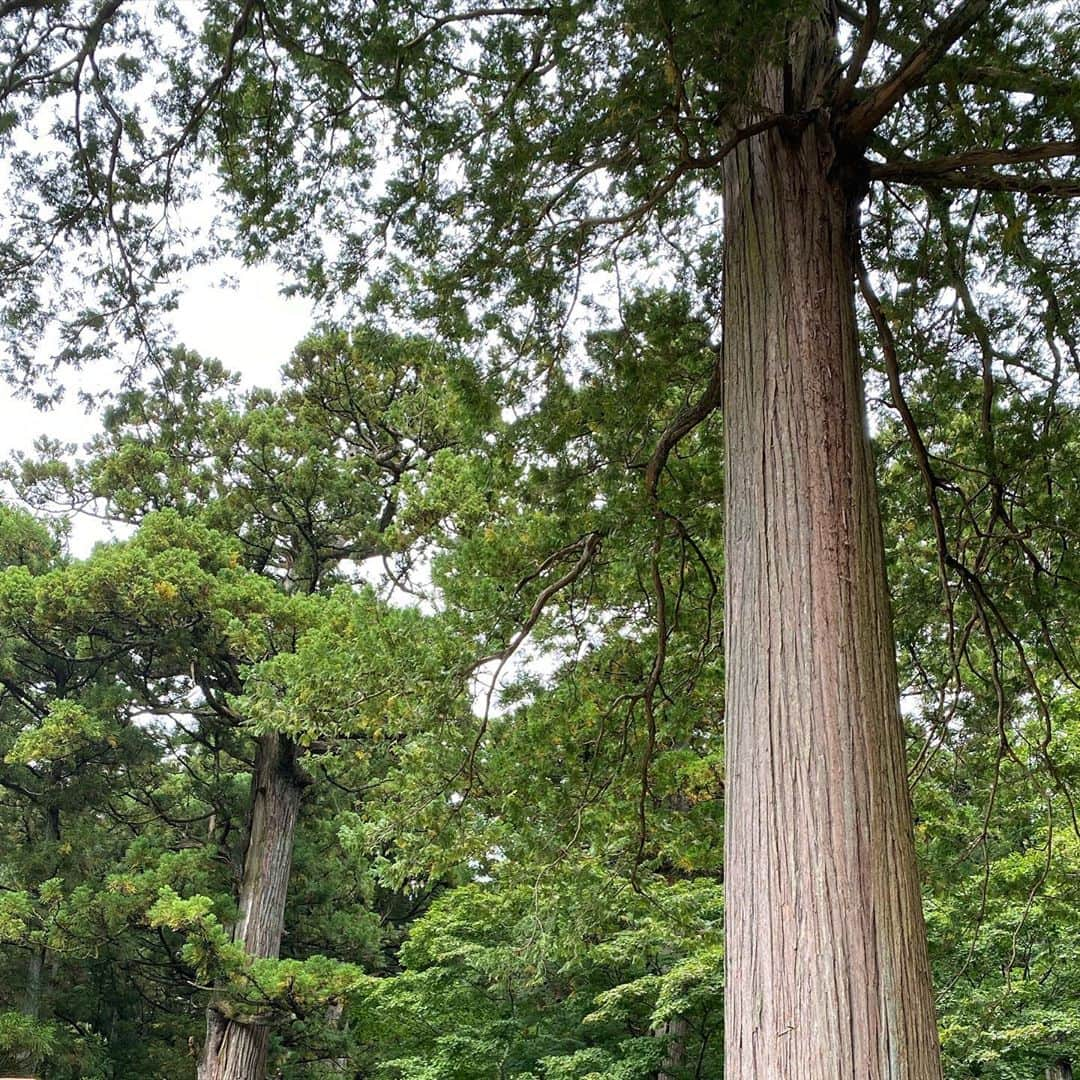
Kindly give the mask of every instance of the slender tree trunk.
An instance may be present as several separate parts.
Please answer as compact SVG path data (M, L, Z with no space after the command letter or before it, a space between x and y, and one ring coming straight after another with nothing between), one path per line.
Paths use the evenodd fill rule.
M282 735L270 734L259 736L252 785L251 819L239 893L239 913L233 936L251 957L263 958L279 956L297 818L306 779L298 766L295 745ZM270 1028L263 1022L233 1018L218 1002L208 1008L206 1040L198 1068L198 1080L261 1080L265 1075Z
M686 1047L689 1030L689 1025L686 1017L675 1017L663 1024L657 1032L657 1037L664 1037L669 1040L664 1060L656 1076L656 1080L675 1080L675 1076L683 1067L686 1055Z
M44 974L44 950L39 947L31 950L27 968L27 980L22 1013L32 1019L40 1019Z
M668 1039L664 1060L656 1074L655 1080L675 1080L675 1075L680 1073L685 1063L689 1030L689 1022L685 1016L675 1016L658 1027L654 1033L657 1037ZM667 800L670 809L682 814L688 813L691 805L689 798L681 793L676 793ZM669 882L677 880L688 880L688 876L676 867L665 868L665 876Z
M1063 1058L1047 1068L1045 1075L1047 1080L1073 1080L1073 1072L1070 1060Z
M23 1014L33 1019L41 1019L43 1000L48 989L48 980L46 976L46 951L44 946L32 949L28 963L26 988L23 1004ZM55 863L57 856L56 849L60 840L60 810L57 805L51 804L46 807L45 822L42 839L47 848L47 857ZM52 782L57 788L60 783L59 767L55 766L52 771ZM56 974L55 958L50 968L50 974Z
M906 779L892 633L872 461L866 430L854 306L850 194L826 124L813 118L787 130L773 129L742 143L724 164L725 208L726 670L726 1077L736 1080L939 1080L941 1069ZM763 97L775 109L810 106L831 60L831 33L807 23L793 39L791 68L762 75Z

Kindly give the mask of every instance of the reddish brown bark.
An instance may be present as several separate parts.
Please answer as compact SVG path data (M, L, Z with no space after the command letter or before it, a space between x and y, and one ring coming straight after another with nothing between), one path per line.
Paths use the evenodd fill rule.
M907 791L891 624L871 455L866 431L854 309L851 200L826 122L813 116L797 127L770 130L744 142L725 162L725 323L727 788L726 817L727 986L725 1054L727 1080L940 1080L940 1060ZM764 71L760 88L770 106L813 105L831 54L821 26L806 26L788 73Z

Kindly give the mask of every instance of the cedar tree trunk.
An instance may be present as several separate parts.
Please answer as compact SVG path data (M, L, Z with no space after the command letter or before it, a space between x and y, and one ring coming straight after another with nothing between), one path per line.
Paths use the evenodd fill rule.
M759 86L769 107L791 114L808 110L799 123L769 130L740 144L724 163L725 219L724 421L726 445L726 967L725 1057L727 1080L940 1080L941 1068L906 780L894 652L872 459L866 430L853 292L853 196L825 119L810 111L820 97L835 53L831 28L808 19L794 32L788 71L763 69Z
M240 887L238 919L232 937L243 945L248 955L257 959L279 956L296 826L305 778L298 765L295 744L283 736L271 732L258 738L252 789L251 819ZM198 1068L198 1080L264 1080L270 1028L257 1017L235 1017L219 1003L212 1003L207 1012L207 1037Z

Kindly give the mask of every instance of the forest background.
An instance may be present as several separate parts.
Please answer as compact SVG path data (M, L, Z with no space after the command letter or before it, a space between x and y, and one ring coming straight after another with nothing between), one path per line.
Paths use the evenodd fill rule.
M211 4L185 37L186 10L106 4L7 2L3 128L8 167L3 270L5 373L27 402L90 387L99 428L82 446L61 434L10 460L0 536L0 1068L52 1077L330 1077L675 1080L724 1074L725 778L723 283L724 243L719 174L752 145L783 148L822 132L848 139L876 87L904 84L850 177L862 209L858 335L876 461L920 879L947 1077L1064 1077L1080 1053L1080 718L1077 536L1080 531L1076 224L1077 18L1069 6L961 3L947 16L917 4L824 5L847 72L800 104L791 77L810 5L571 4L417 12L411 5ZM258 378L236 381L218 361L213 329L170 315L169 289L225 251L251 265L270 258L317 313L301 335L226 299ZM163 210L220 181L224 225L198 249ZM782 110L729 130L716 118L743 100L762 72L787 72ZM67 524L93 512L121 538L71 553ZM280 376L261 378L266 328L299 340Z

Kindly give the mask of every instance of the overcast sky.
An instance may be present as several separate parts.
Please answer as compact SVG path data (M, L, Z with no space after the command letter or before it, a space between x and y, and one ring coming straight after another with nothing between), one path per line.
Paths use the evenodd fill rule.
M274 385L278 371L313 322L308 301L280 296L277 272L270 268L242 269L217 265L191 275L186 293L173 319L179 342L207 356L216 357L228 368L241 373L247 385ZM47 412L40 412L0 383L0 458L5 459L14 451L31 451L34 440L42 435L81 444L94 433L99 423L96 414L88 414L76 400L70 400ZM86 518L73 522L71 548L74 554L85 555L95 542L108 536L101 522ZM234 275L238 283L234 289L220 285L224 268ZM108 371L97 372L95 382L108 378Z

